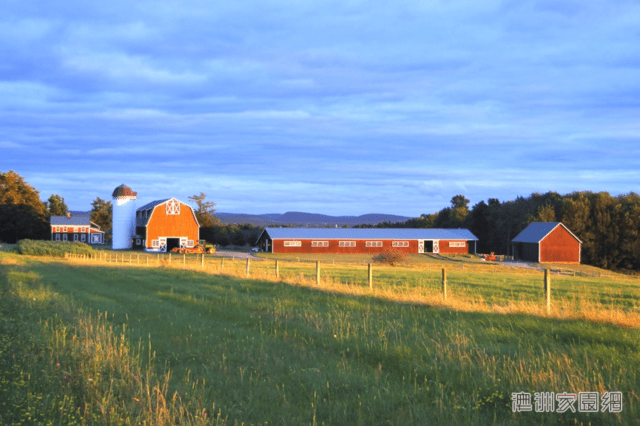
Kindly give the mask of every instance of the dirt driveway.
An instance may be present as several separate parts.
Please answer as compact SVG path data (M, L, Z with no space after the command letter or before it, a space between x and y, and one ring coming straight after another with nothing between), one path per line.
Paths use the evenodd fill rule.
M265 259L254 256L250 253L238 251L230 251L222 250L220 251L216 251L215 256L230 258L241 259L245 259L256 260L260 261Z

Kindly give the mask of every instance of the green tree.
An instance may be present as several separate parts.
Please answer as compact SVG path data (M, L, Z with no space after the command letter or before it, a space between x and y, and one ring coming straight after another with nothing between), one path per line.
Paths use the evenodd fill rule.
M98 197L91 203L92 208L91 213L90 220L94 223L100 226L101 230L105 232L105 240L109 241L112 237L112 205L111 201L106 201Z
M30 185L18 174L14 170L4 173L0 172L0 240L14 244L18 239L40 239L49 237L49 224L47 218L47 210L44 203L40 200L38 191Z
M63 197L55 194L52 194L49 198L46 204L50 216L62 216L66 214L68 210L68 208L65 202Z
M215 210L214 208L216 204L215 202L209 202L205 201L206 194L201 192L200 194L189 197L189 200L197 205L196 217L201 227L209 227L213 226L220 221L215 217Z
M535 216L534 221L539 222L556 222L556 215L554 207L551 205L547 204L539 207Z

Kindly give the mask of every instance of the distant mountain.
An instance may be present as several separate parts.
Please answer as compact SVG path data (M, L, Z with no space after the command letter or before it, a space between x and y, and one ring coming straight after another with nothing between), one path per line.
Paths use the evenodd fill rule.
M392 223L405 221L411 218L409 217L385 214L367 214L359 216L333 216L301 212L288 212L284 214L263 214L257 215L237 213L215 213L221 222L227 224L239 224L248 223L258 226L269 226L290 225L315 227L324 226L351 226L363 224L370 224L372 225L387 221Z

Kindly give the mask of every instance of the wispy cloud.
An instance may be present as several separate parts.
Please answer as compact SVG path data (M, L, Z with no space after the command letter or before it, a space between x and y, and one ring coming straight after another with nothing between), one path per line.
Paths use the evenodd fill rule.
M360 214L374 211L413 216L447 207L452 196L463 192L473 203L490 198L508 199L538 191L606 190L615 194L636 190L640 157L640 34L637 30L640 6L632 1L609 3L562 1L423 2L404 0L395 3L352 1L311 2L255 1L212 4L195 1L112 3L108 6L74 0L41 3L10 0L0 20L0 46L6 59L0 65L0 170L16 169L44 194L60 193L74 209L86 209L95 197L108 198L114 186L127 182L146 200L207 192L221 210L252 213L302 210L333 214Z

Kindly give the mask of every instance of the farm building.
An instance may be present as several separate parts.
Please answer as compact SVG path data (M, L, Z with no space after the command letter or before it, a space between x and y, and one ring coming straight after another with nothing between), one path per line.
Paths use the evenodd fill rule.
M566 226L559 222L533 222L526 227L522 232L512 240L512 251L515 260L523 260L535 262L580 263L581 242Z
M169 251L176 247L193 247L199 242L199 225L193 209L188 205L174 198L153 201L135 209L135 202L138 195L125 185L121 185L113 191L113 249L141 248L150 251Z
M257 245L264 251L275 253L379 253L387 249L395 249L407 253L475 253L477 238L467 229L414 229L392 228L295 228L265 228L258 238Z
M51 241L75 241L84 242L90 244L103 244L104 240L104 233L97 224L91 222L90 218L91 212L74 212L70 211L64 216L51 216L50 220L51 232Z

